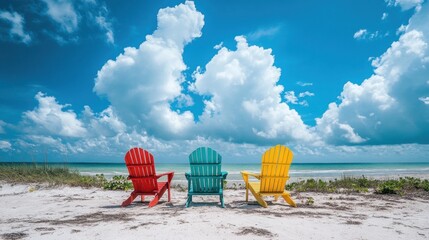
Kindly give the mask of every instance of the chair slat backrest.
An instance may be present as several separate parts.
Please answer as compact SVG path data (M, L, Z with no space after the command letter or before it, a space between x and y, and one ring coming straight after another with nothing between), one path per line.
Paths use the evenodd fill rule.
M292 151L288 148L282 145L276 145L265 152L262 157L261 172L261 187L260 191L263 193L271 193L282 192L284 191L286 182L289 178L289 169L292 162L293 156Z
M158 189L157 180L155 176L156 175L154 163L154 158L152 154L146 150L139 148L132 148L126 153L125 158L125 162L131 179L134 187L134 191L139 192L152 192Z
M214 150L208 147L199 147L190 154L189 157L190 166L192 181L192 186L193 192L209 193L212 192L219 192L221 185L222 178L221 169L221 165L222 157Z

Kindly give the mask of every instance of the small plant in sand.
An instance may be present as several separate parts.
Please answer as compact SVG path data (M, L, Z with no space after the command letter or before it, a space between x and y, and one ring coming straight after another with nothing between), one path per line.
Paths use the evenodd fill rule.
M314 198L312 197L308 197L305 203L305 205L314 205Z
M104 182L103 189L110 190L128 190L133 189L133 185L132 184L127 178L127 177L120 175L116 176L113 176L112 180Z

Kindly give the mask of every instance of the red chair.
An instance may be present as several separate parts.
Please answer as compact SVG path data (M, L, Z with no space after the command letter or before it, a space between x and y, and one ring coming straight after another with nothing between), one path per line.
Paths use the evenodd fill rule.
M145 195L154 195L153 200L149 202L149 207L155 206L168 188L168 202L170 202L170 187L174 172L170 172L157 175L155 171L154 159L153 155L149 152L141 148L132 148L126 153L125 158L125 162L128 169L129 175L128 179L131 179L134 189L129 198L122 203L122 207L130 205L136 197L140 196L143 203ZM167 182L158 182L158 179L163 176L167 176Z

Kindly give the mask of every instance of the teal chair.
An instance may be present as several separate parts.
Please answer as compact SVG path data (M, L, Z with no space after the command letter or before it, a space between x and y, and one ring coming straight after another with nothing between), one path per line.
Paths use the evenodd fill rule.
M221 165L222 157L214 150L208 147L200 147L195 150L189 155L190 172L185 173L186 178L188 181L188 198L186 204L187 208L192 202L192 196L197 195L219 195L222 208L224 206L223 193L224 181L228 173L221 171Z

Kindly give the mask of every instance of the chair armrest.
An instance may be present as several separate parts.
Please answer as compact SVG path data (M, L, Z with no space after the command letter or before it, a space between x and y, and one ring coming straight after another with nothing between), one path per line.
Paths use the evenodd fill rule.
M221 174L223 179L227 179L226 178L228 174L228 172L224 171L222 171Z
M261 177L260 173L254 173L246 171L241 171L241 173L244 179L245 175L246 177L251 176L256 177L254 178L260 179Z
M172 182L171 181L174 175L174 172L165 172L167 173L163 173L156 175L157 180L158 179L163 176L168 176L168 182Z
M189 172L185 172L185 176L187 180L190 180L191 173Z
M252 176L260 180L261 177L260 174L256 173L252 173L247 171L241 171L242 176L244 181L246 185L246 190L247 188L247 187L249 180L249 176Z

